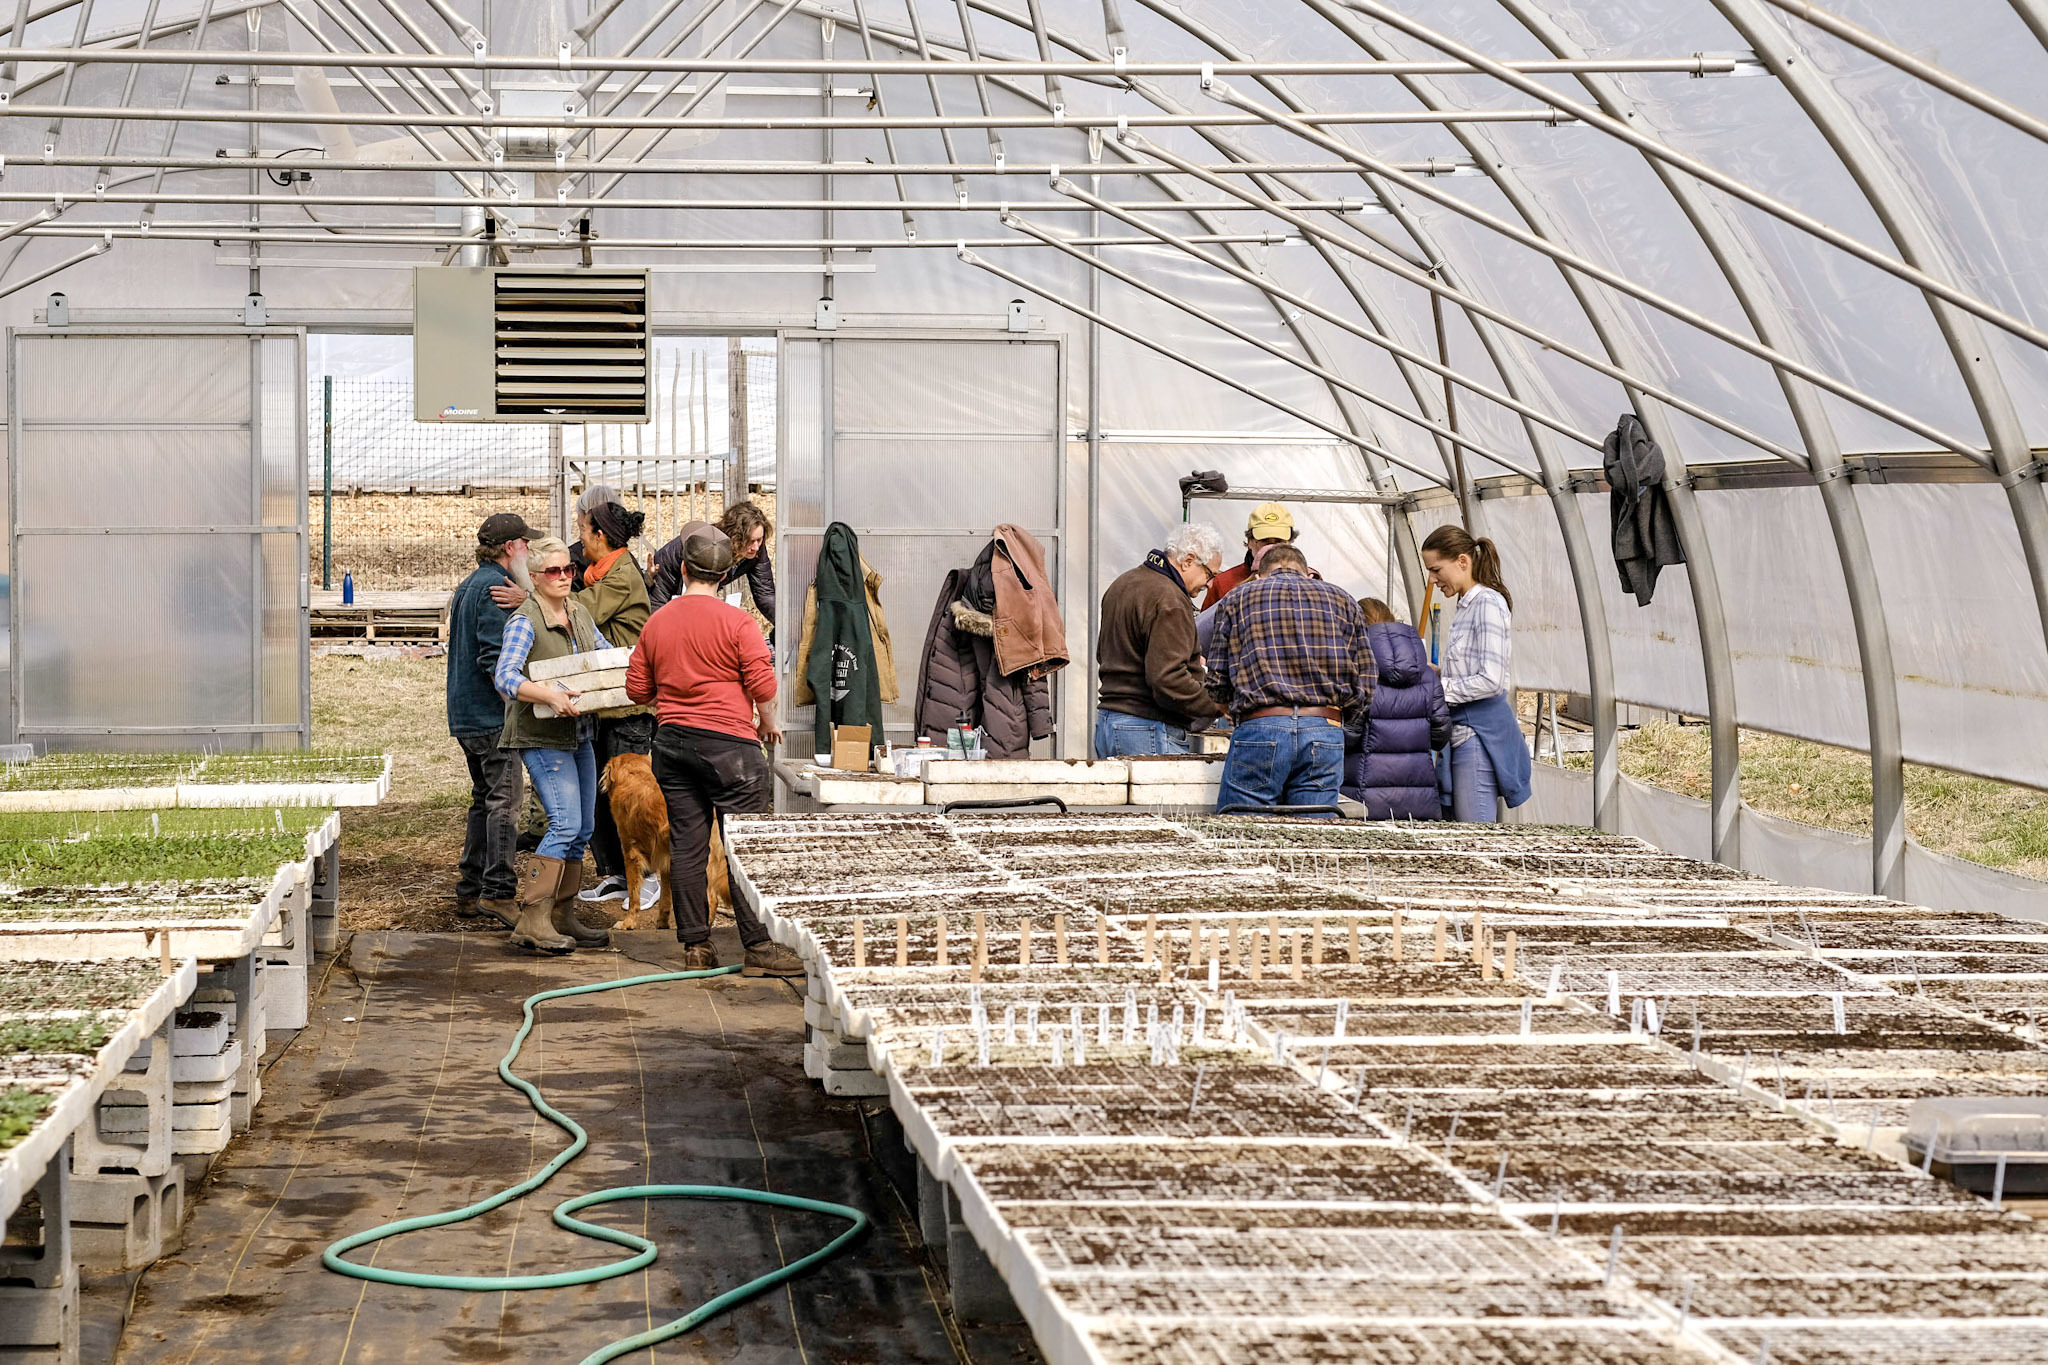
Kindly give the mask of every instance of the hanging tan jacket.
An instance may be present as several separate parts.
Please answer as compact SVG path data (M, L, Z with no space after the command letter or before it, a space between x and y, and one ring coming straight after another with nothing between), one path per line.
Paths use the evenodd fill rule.
M994 651L998 671L1005 676L1020 672L1035 680L1067 666L1069 657L1064 625L1045 563L1043 548L1028 532L1010 523L994 527L993 545L996 552L992 566L995 600L993 615Z
M861 562L867 610L881 700L885 703L897 702L900 694L889 631L879 597L883 579L862 556ZM802 616L801 634L795 668L792 706L813 705L817 698L807 679L808 663L814 640L817 616L816 588L814 583L806 592Z

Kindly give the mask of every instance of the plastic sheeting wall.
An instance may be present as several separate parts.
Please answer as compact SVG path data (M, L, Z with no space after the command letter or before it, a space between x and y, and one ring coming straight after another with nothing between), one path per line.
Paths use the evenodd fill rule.
M297 333L97 333L18 333L11 338L13 639L16 643L11 716L17 739L55 748L296 746L309 740L302 339Z

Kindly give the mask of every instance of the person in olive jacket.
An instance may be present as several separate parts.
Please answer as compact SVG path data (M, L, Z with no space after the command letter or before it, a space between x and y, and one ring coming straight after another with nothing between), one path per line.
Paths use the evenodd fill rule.
M578 527L586 562L576 599L585 606L601 632L614 648L635 647L651 612L647 581L628 546L640 533L646 517L613 499L594 504L578 514ZM591 847L599 880L594 887L579 894L579 899L596 903L625 895L624 852L608 800L601 795L597 801ZM630 713L596 717L594 741L598 772L603 773L612 758L624 753L651 754L654 724L652 707L636 707ZM642 881L643 909L659 900L660 881L651 874Z
M1103 596L1097 646L1099 697L1093 749L1097 758L1131 755L1183 754L1190 751L1189 729L1222 713L1205 685L1191 595L1204 589L1220 572L1223 540L1214 527L1184 522L1168 536L1164 549L1149 551L1143 563L1118 577Z

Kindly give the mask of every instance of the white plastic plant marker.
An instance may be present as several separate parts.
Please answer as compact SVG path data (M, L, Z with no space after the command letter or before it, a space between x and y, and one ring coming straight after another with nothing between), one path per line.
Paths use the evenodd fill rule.
M1554 1000L1559 996L1563 966L1562 960L1551 964L1546 992L1546 999Z
M1209 957L1207 965L1208 989L1213 992L1218 989L1220 982L1220 966L1216 955L1212 952Z
M1074 1027L1073 1040L1073 1064L1078 1067L1087 1065L1086 1052L1086 1034L1077 1021Z
M1836 1035L1846 1035L1845 996L1839 992L1832 995L1832 1005L1834 1028Z
M1621 1013L1621 994L1618 970L1609 969L1606 974L1607 982L1608 1013L1612 1017L1619 1017Z
M1996 1156L1992 1197L1992 1206L1995 1211L2003 1211L2003 1193L2006 1176L2008 1154L2001 1152Z
M1198 1063L1191 1089L1191 1096L1188 1111L1189 1118L1193 1116L1198 1102L1206 1065L1205 1063Z
M1062 1030L1056 1026L1048 1029L1050 1052L1050 1065L1056 1068L1064 1067L1066 1063L1065 1058L1065 1051L1062 1040Z
M1661 1035L1661 1027L1662 1019L1655 997L1645 997L1646 1027L1648 1032L1655 1037Z
M1207 1006L1205 1001L1198 998L1195 1003L1192 1018L1191 1040L1194 1045L1202 1044L1205 1027Z
M1111 1041L1110 1006L1106 1003L1099 1003L1097 1007L1098 1044L1105 1049L1109 1048Z
M1532 1002L1526 998L1521 1003L1520 1036L1529 1037L1532 1033L1532 1015L1533 1011Z
M934 1027L931 1038L929 1064L934 1067L942 1066L944 1058L944 1031L942 1027Z
M982 1067L987 1067L989 1063L990 1045L990 1034L985 1024L977 1032L977 1064Z
M1003 1030L1003 1043L1007 1047L1016 1045L1016 1006L1012 1004L1005 1007Z
M1348 1017L1349 1000L1348 997L1339 1000L1336 1005L1333 1029L1333 1037L1340 1040L1345 1037Z
M1034 1000L1027 1003L1026 1010L1026 1041L1028 1046L1034 1046L1038 1045L1040 1002Z
M1619 1253L1623 1239L1623 1225L1618 1223L1613 1227L1607 1256L1603 1283L1611 1286L1616 1272Z

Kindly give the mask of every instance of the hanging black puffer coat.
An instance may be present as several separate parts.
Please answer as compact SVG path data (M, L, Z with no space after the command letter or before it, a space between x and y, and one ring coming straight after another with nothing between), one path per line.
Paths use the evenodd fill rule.
M1053 733L1048 681L1043 677L1028 682L1022 673L1004 677L996 672L992 616L970 603L972 570L957 569L949 573L936 600L921 658L914 713L917 734L943 746L945 730L957 727L963 714L982 731L989 758L1028 758L1030 741Z

